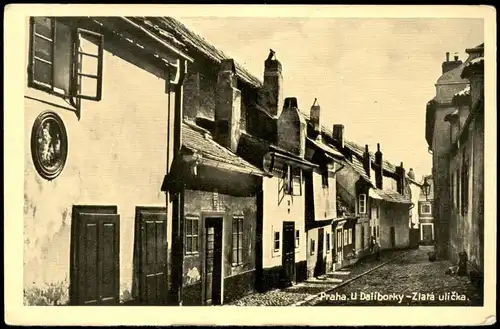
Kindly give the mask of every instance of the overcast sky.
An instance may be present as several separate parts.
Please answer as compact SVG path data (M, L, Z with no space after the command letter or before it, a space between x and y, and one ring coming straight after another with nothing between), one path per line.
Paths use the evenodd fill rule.
M431 18L380 19L352 18L268 18L264 17L210 18L192 18L182 17L180 21L233 58L262 80L265 59L271 47L283 65L284 97L297 97L301 111L308 113L315 97L319 100L324 125L330 127L335 123L344 123L346 138L362 145L368 144L371 150L376 151L376 144L380 143L384 158L397 165L402 161L407 169L413 167L418 177L431 172L431 156L428 152L425 137L425 105L435 94L435 83L441 74L441 65L447 51L451 53L450 58L456 51L463 61L466 57L465 48L473 47L485 41L483 19Z

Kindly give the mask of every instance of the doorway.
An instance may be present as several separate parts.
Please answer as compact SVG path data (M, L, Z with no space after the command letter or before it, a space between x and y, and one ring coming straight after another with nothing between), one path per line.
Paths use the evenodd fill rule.
M283 252L282 255L282 259L284 278L284 284L289 286L295 282L295 222L283 222L283 239L282 248Z
M421 224L421 238L423 242L427 243L431 243L433 240L433 224Z
M117 213L117 206L73 206L72 216L70 252L71 256L70 287L69 292L71 305L119 305L119 273L120 233L119 225L120 217Z
M203 290L203 303L206 305L222 305L222 225L223 219L220 217L211 217L209 218L205 218L204 235L204 266L203 271L204 275Z
M395 228L396 227L392 226L390 228L390 235L391 247L394 248L395 248L396 244Z
M153 305L165 305L167 302L168 283L167 278L167 252L168 248L167 237L167 221L166 209L158 208L150 208L136 207L136 213L135 236L135 244L137 256L136 263L137 268L135 273L138 281L138 295L140 304Z
M325 274L326 272L326 264L324 260L324 228L319 228L318 231L318 245L317 249L318 249L316 265L315 270L315 276L320 276Z
M335 265L337 268L342 266L343 258L343 231L342 226L336 229L336 249L337 261Z

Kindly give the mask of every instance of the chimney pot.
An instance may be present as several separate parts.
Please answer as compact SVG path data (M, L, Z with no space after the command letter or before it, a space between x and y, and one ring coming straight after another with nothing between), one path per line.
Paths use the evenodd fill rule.
M449 62L449 58L450 54L449 52L446 52L446 62Z
M334 124L333 126L332 133L332 137L338 144L339 147L343 149L344 147L344 125L340 124Z
M321 125L322 127L321 120L321 109L319 103L318 104L317 98L315 98L310 110L310 122L313 126L315 132L321 132Z
M460 54L456 53L454 55L454 60L457 61L459 60L459 55Z
M377 143L377 151L380 152L380 143Z
M369 153L367 152L369 152L369 147L367 143L365 146L365 152Z
M284 102L284 108L288 108L292 107L294 108L298 108L298 103L297 98L293 97L287 97Z

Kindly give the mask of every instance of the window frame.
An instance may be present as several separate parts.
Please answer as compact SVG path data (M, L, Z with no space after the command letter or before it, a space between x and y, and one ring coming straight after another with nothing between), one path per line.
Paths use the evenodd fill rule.
M326 237L325 239L326 243L326 247L325 247L327 255L329 252L330 254L331 244L331 240L330 242L331 236L330 238L330 233L325 232L327 233L325 233Z
M358 195L358 213L361 214L366 214L366 194L362 193ZM363 207L361 207L361 203L363 202ZM363 211L360 210L363 209Z
M329 174L327 166L322 166L321 169L322 184L322 188L329 188Z
M420 206L420 211L422 215L428 215L432 214L432 210L431 205L430 203L422 203ZM424 211L424 210L427 206L428 210L429 211Z
M344 231L343 242L344 242L344 246L347 246L349 244L348 241L348 230L346 229L342 230Z
M244 216L233 216L232 221L232 241L231 250L232 252L231 257L231 261L233 266L240 265L243 263L243 241L244 235L243 237ZM235 257L235 251L236 253L236 260ZM235 230L235 225L236 227L236 233ZM236 243L236 249L235 246L235 241Z
M74 106L79 107L81 99L93 101L100 101L102 97L103 64L104 54L104 38L103 34L80 28L75 29L72 25L65 24L56 17L46 16L31 16L29 20L29 33L28 76L27 83L28 87L46 92L52 95L64 98L70 100ZM97 58L97 75L93 75L96 80L96 96L91 96L85 95L80 93L80 86L78 77L82 74L88 77L91 74L78 73L82 66L82 61L79 56L83 54L79 51L80 37L86 38L83 35L91 36L97 39L97 43L98 51L97 55L87 53L82 53L90 56ZM56 86L56 77L59 73L56 62L57 57L57 27L59 23L67 27L70 33L69 40L70 48L69 52L68 83L68 92ZM50 61L36 56L35 52L37 48L34 43L37 37L51 43L51 57ZM36 77L35 68L37 61L50 65L51 75L49 84L41 81ZM50 19L51 24L51 36L50 38L36 32L37 31L35 17L38 17ZM76 104L72 98L78 99Z
M281 236L280 231L274 231L273 229L273 253L276 254L280 252L281 248ZM278 243L278 248L276 248L276 243ZM277 239L276 237L277 235Z
M291 195L294 196L302 196L302 188L303 176L302 169L298 167L294 168L290 168L290 182L291 186L290 187ZM298 192L296 192L295 183L296 185L296 179L298 179Z
M315 240L311 238L311 242L310 255L315 255Z
M192 215L189 215L184 218L185 221L184 226L184 251L185 255L198 255L200 252L200 225L200 217ZM190 237L192 243L196 237L197 245L196 251L193 245L195 244L191 243L191 250L189 250L187 241ZM191 234L188 234L187 227L190 222ZM194 226L194 222L198 223L197 224L197 230L195 233Z
M295 230L295 249L298 249L300 246L300 230Z
M348 244L352 244L352 228L349 228L348 231Z

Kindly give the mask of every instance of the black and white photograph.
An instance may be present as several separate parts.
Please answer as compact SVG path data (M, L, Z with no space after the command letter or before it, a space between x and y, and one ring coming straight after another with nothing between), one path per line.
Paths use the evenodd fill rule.
M127 5L82 5L12 6L5 13L6 42L15 42L20 51L6 53L6 60L13 60L5 79L13 105L4 107L5 117L19 116L13 124L5 122L6 158L5 181L6 202L5 255L12 245L13 266L5 265L5 275L19 281L9 294L15 295L16 307L39 314L36 324L44 324L44 315L81 311L98 325L97 314L128 314L136 324L151 324L155 317L138 314L154 311L167 317L157 324L216 324L215 317L227 324L245 324L244 318L230 322L230 314L246 314L252 324L264 311L277 324L317 324L356 324L365 311L389 312L371 324L384 325L383 319L399 312L418 312L420 319L401 319L400 324L415 323L443 315L442 322L470 314L470 324L496 323L494 290L496 286L496 138L496 9L484 6L438 6L412 11L412 6L349 6L197 6L143 5L127 9ZM340 321L335 314L360 306ZM107 324L123 324L119 316ZM183 311L181 320L170 318ZM9 75L17 79L9 87ZM14 322L24 319L17 313Z

